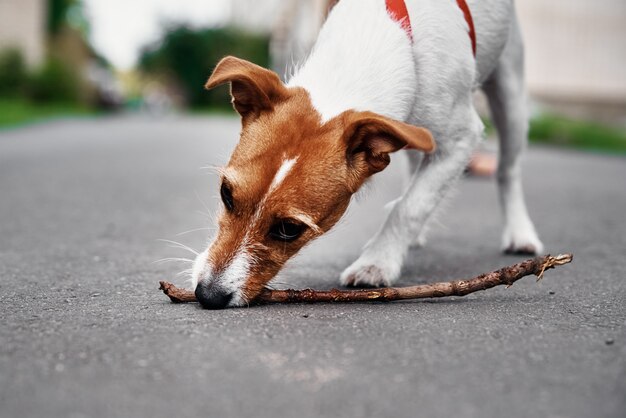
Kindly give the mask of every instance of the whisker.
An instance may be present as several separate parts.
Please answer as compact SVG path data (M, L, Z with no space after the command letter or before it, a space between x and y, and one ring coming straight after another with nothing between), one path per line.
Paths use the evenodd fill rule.
M270 281L272 282L267 284L270 285L268 284L274 285L289 286L293 286L293 283L282 282L278 281Z
M181 236L186 234L203 230L207 230L212 231L210 230L215 230L215 228L207 227L203 227L201 228L197 228L189 230L176 234L176 236Z
M204 212L206 211L196 210L195 213L199 214L205 219L209 222L211 222L211 217L210 213Z
M167 262L187 262L191 263L195 260L192 260L187 258L183 258L167 257L169 258L164 258L154 261L153 264Z
M206 203L202 198L197 190L194 190L194 192L197 198L204 207L205 211L210 213L211 211Z
M179 242L173 241L174 240L162 239L158 239L158 241L159 241L171 244L175 247L173 248L179 248L184 249L191 252L192 253L198 257L199 253L188 246Z
M218 165L210 164L211 165L202 166L198 169L204 171L209 171L216 174L220 174L222 169L224 168Z
M186 269L176 274L176 277L184 276L185 275L189 275L191 274L193 270L191 269Z

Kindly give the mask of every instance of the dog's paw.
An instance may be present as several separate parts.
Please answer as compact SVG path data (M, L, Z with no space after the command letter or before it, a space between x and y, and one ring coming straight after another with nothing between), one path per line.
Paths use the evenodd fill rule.
M525 231L519 231L515 234L505 231L502 242L502 250L505 254L520 255L539 255L543 253L544 249L543 243L541 242L533 228L530 228Z
M400 273L401 265L395 266L391 263L374 262L363 256L343 271L340 278L340 282L343 286L366 287L387 287L392 285L397 279Z

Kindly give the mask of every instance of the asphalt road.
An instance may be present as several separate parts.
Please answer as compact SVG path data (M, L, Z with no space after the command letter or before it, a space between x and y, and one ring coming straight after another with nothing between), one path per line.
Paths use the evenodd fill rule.
M199 250L206 241L208 230L187 231L212 225L206 214L217 205L216 177L202 166L224 163L237 137L237 119L203 117L158 119L120 118L53 122L0 133L0 417L300 417L625 417L626 413L626 159L550 149L531 149L526 158L525 177L530 210L549 252L575 252L575 263L550 272L538 285L530 277L513 286L446 300L371 304L266 306L218 311L200 310L197 305L172 305L157 289L159 280L171 278L185 266L155 260L189 255L157 239L178 240ZM500 218L493 181L465 179L433 228L428 247L412 252L402 284L466 277L520 260L498 254ZM391 167L377 178L334 232L306 249L276 280L285 286L330 288L383 218L382 205L399 194L406 162L396 156Z

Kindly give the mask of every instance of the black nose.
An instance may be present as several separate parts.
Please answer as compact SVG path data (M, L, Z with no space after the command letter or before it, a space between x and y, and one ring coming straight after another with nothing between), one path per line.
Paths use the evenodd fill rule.
M215 283L203 280L198 283L195 291L195 295L200 304L205 308L210 309L222 309L226 307L233 297L233 293L228 292Z

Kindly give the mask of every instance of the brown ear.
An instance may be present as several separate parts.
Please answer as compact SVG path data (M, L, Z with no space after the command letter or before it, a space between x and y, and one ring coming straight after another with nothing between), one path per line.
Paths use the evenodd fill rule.
M257 116L263 111L272 110L275 103L283 99L286 95L286 89L280 80L277 74L252 63L229 55L219 62L205 85L206 90L228 82L231 82L231 95L234 108L242 117Z
M389 164L390 160L389 154L404 148L410 148L430 153L434 151L436 147L433 137L427 129L407 124L370 112L349 112L344 116L348 119L345 122L344 140L347 148L347 156L350 163L353 167L361 171L362 177L366 177L382 170Z

